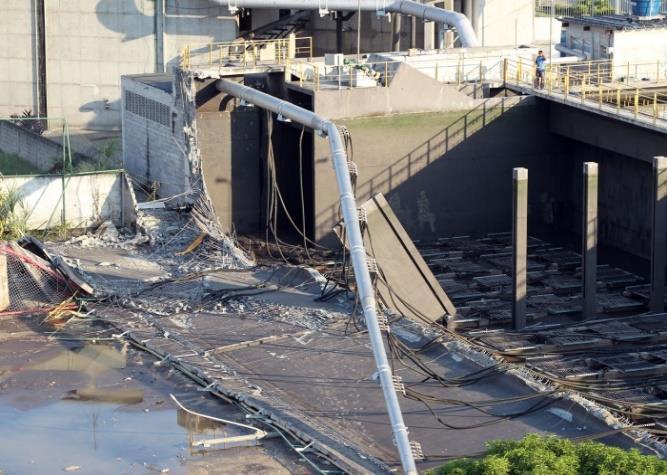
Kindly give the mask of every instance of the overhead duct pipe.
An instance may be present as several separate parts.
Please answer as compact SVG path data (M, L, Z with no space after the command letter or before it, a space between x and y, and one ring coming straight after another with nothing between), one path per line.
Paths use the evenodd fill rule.
M359 222L359 216L351 181L347 155L337 126L332 122L294 104L232 81L221 79L216 82L217 89L221 92L235 97L260 108L270 111L294 122L310 128L328 138L334 168L340 196L340 204L344 220L357 287L358 296L362 306L376 365L384 395L384 397L404 472L410 475L417 475L417 471L409 439L396 392L393 375L387 357L377 315L375 294L369 270Z
M457 12L419 3L411 0L210 0L216 3L228 7L231 13L235 13L241 8L318 10L322 15L333 11L374 11L381 14L394 13L411 16L424 20L447 25L456 29L463 47L479 47L478 39L469 19L464 15Z

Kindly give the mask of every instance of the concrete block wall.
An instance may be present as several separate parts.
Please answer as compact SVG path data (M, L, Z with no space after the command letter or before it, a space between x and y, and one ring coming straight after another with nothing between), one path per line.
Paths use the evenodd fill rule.
M83 229L96 226L110 219L119 227L137 220L133 207L124 202L123 195L127 193L127 185L122 172L85 174L69 176L63 181L62 176L53 175L10 177L0 177L0 188L16 190L21 194L22 207L27 216L27 227L31 230L45 230L62 224L63 207L67 226L76 229Z
M8 121L0 121L0 151L18 156L27 162L31 164L40 171L45 172L51 171L53 167L62 163L62 157L63 151L60 145L46 138L29 131Z
M122 135L124 167L135 182L148 185L159 182L158 197L165 198L186 193L191 190L190 181L191 172L186 153L186 140L183 121L183 111L174 107L174 97L169 93L143 83L130 77L124 77L122 81L123 89L122 107L123 111L123 135ZM145 116L139 115L128 110L126 102L127 93L132 93L168 107L166 124ZM180 203L188 198L184 197L174 203Z
M46 0L48 115L52 117L66 117L71 125L99 129L118 129L120 125L120 75L156 72L158 62L156 52L156 0ZM0 116L8 116L29 108L36 112L36 72L34 34L34 2L30 0L3 1L0 22L0 91ZM169 65L175 64L178 53L185 44L233 40L236 35L236 19L229 16L227 11L207 0L165 0L165 62Z

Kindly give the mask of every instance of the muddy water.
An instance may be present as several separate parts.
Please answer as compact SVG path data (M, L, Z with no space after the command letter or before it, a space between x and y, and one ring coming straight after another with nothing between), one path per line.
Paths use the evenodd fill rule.
M0 381L13 377L14 384L0 394L0 474L23 474L82 473L90 474L155 473L188 473L186 462L200 456L190 451L190 442L196 439L221 437L239 434L230 428L177 410L170 405L168 395L163 405L146 407L140 404L144 399L144 386L137 382L135 387L107 386L110 372L122 372L115 380L122 381L126 373L127 355L124 349L96 345L71 350L61 349L18 367L0 368ZM53 390L55 395L35 404L24 403L33 399L35 390L21 385L21 382L44 378L46 374L56 385L68 376L77 376L78 386L67 391ZM101 388L97 380L105 380ZM51 390L41 388L41 394Z

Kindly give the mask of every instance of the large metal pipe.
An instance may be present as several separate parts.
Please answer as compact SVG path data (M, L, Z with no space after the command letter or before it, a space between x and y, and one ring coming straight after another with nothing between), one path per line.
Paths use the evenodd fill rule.
M390 13L397 13L451 26L458 31L459 38L463 47L479 47L478 39L469 19L464 14L420 3L410 0L210 0L216 3L229 7L232 12L240 8L260 8L268 9L273 8L330 11L372 11Z
M396 443L405 474L416 475L417 471L409 440L407 427L404 422L394 383L393 376L387 357L376 311L377 305L368 265L360 227L356 201L353 191L345 148L336 124L294 104L232 81L221 79L215 84L218 90L305 126L327 136L339 191L340 201L357 287L358 296L362 305L373 353Z

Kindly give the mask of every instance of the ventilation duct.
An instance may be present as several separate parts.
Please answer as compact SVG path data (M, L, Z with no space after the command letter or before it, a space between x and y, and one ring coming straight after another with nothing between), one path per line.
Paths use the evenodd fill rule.
M240 8L317 10L323 15L331 11L374 11L380 14L393 13L401 14L450 26L456 29L463 47L478 47L479 43L475 32L468 18L464 15L457 12L419 3L409 0L211 0L216 3L228 7L233 14Z

